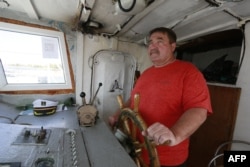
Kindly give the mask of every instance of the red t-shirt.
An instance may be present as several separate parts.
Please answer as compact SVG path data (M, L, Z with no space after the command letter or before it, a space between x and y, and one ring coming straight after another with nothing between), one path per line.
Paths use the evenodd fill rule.
M172 127L182 114L186 111L191 108L204 108L208 110L208 113L212 113L210 101L210 97L206 82L203 76L199 70L191 63L178 60L163 67L155 68L157 67L151 67L144 72L137 81L135 86L131 94L131 109L134 106L133 101L134 94L140 94L139 111L147 125L148 126L158 121L168 127ZM165 165L172 166L181 164L187 159L188 155L189 139L188 139L175 146L156 146L161 165ZM147 155L144 151L143 156L146 162L148 162Z

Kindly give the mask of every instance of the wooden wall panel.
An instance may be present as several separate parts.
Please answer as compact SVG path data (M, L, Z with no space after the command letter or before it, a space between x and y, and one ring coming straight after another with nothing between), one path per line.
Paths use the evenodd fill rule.
M234 129L238 108L239 99L240 99L241 88L230 87L226 87L213 85L208 85L210 93L212 106L213 110L213 114L209 116L204 124L195 132L191 138L190 147L190 155L188 161L188 167L207 167L208 163L212 159L217 148L220 144L226 141L232 140ZM222 157L217 164L221 164L223 159ZM227 149L231 148L229 145Z

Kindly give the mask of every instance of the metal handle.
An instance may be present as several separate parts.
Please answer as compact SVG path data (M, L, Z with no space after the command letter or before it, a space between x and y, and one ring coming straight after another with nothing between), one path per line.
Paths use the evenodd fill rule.
M86 96L85 92L81 92L80 95L80 96L82 99L82 105L86 105L86 101L85 96Z
M96 96L99 91L99 90L102 85L101 81L98 86L98 88L91 102L90 103L92 106L94 101L96 97Z

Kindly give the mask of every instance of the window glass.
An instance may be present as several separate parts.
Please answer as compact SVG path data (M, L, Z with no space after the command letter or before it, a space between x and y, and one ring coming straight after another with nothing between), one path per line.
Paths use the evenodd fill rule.
M235 85L237 80L238 73L240 69L241 65L241 60L242 60L241 56L243 40L243 34L241 30L237 29L231 29L233 30L228 30L214 33L199 37L186 42L185 44L181 45L177 48L177 58L180 59L191 62L196 65L196 66L203 74L207 82L212 83L217 83L230 84Z
M65 42L63 32L42 29L2 23L0 25L0 47L1 45L0 52L1 66L3 73L1 77L3 76L0 83L0 90L25 90L64 89L68 89L72 88L69 69Z
M8 31L0 30L0 44L1 48L0 51L0 55L3 65L4 70L6 75L7 83L12 84L23 84L32 83L36 84L41 83L65 83L65 80L63 71L61 58L59 50L58 39L51 37L46 37L28 34L19 33ZM15 49L12 47L15 46Z

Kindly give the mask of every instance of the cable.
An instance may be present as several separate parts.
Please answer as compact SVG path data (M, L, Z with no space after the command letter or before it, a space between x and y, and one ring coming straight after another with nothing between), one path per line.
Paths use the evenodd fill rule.
M218 146L215 152L214 157L210 162L208 166L209 167L210 167L210 166L213 162L214 166L216 166L216 162L215 160L219 157L223 156L225 154L218 154L221 149L226 145L236 143L250 145L250 142L241 140L233 140L225 142Z
M0 118L4 118L10 120L11 124L15 123L13 122L15 121L11 119L11 118L3 116L0 116Z
M95 55L94 55L89 58L89 60L92 59L92 64L90 68L91 68L91 74L90 87L90 95L89 104L91 101L92 97L93 83L93 70L94 66L93 68L95 61L94 63L95 58L96 57L94 56L99 52L95 53Z
M136 3L136 0L133 0L133 1L132 5L128 8L126 9L122 6L121 1L122 0L118 0L118 4L120 9L124 12L130 12L134 7Z
M211 5L217 7L219 7L221 4L221 2L217 2L216 0L204 0L207 2Z
M238 75L242 66L243 61L245 56L246 42L245 35L244 30L245 32L245 25L241 27L242 32L243 36L243 44L242 48L243 46L242 51L242 56L239 62L239 66L236 74Z
M94 75L93 77L94 73L94 64L96 64L95 60L95 56L102 51L104 50L100 50L98 51L94 54L94 55L89 58L89 63L91 58L92 60L92 64L90 68L91 68L91 76L90 91L90 96L89 103L91 103L91 101L93 94L93 79Z
M224 156L224 154L218 154L220 155L215 155L217 156L213 157L213 159L209 162L208 167L210 167L213 162L215 163L215 160L220 157ZM214 165L215 165L215 164L214 163Z

